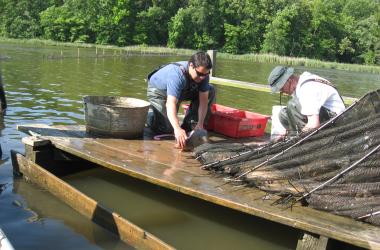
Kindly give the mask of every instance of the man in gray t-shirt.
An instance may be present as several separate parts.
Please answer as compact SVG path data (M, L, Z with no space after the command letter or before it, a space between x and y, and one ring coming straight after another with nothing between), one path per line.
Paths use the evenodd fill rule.
M188 62L183 61L169 64L160 67L148 75L148 86L147 95L153 111L148 118L148 124L155 133L174 133L179 147L184 148L187 137L186 133L192 130L191 121L198 122L194 129L203 129L210 114L210 107L215 98L215 91L213 87L209 82L209 73L212 67L212 63L208 54L204 52L199 52L191 56ZM181 126L177 115L180 103L185 100L191 101L189 109Z

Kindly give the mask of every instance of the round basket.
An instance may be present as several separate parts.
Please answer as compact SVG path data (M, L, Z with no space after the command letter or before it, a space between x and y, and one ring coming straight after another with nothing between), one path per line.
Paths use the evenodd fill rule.
M146 101L139 99L127 97L101 96L86 96L83 98L85 114L86 131L92 134L118 138L133 138L142 137L147 115L150 104Z

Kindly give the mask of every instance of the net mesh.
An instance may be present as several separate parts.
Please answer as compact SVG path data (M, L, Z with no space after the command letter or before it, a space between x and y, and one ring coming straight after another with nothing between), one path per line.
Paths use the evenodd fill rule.
M347 216L380 226L380 150L376 149L380 147L380 89L367 94L341 114L329 121L318 129L291 139L275 143L270 143L262 147L223 143L203 144L195 149L195 156L202 164L204 169L215 172L223 176L229 176L229 181L234 182L244 183L248 186L253 186L270 193L274 193L283 197L277 203L292 203L300 200L311 207L340 215Z

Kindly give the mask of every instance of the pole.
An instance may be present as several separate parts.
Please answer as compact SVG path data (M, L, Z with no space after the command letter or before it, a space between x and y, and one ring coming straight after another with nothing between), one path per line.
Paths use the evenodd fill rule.
M215 77L216 75L216 55L217 51L215 50L208 50L207 52L211 59L213 66L211 70L210 71L210 76L211 76Z

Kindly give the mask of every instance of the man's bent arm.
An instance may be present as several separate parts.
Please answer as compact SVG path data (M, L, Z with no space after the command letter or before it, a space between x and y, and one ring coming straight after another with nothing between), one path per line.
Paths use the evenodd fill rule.
M198 117L198 122L196 128L204 129L204 123L207 112L208 104L208 99L209 91L205 91L207 92L199 92L199 100Z
M187 136L185 130L183 130L180 126L179 121L177 115L177 109L176 105L178 101L176 97L169 95L168 94L166 105L167 112L167 116L174 130L174 132L177 142L178 143L180 148L184 148L186 142Z

